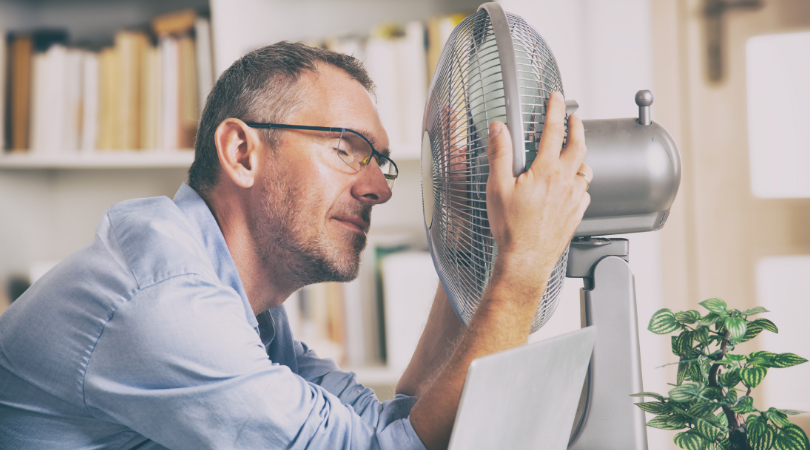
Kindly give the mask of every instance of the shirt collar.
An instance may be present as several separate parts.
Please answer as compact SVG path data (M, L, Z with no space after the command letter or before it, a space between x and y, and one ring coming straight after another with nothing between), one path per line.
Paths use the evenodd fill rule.
M173 200L180 210L187 216L197 232L218 277L223 284L234 289L241 296L246 312L246 317L251 326L256 328L258 323L247 297L237 269L220 228L208 206L195 190L183 182Z

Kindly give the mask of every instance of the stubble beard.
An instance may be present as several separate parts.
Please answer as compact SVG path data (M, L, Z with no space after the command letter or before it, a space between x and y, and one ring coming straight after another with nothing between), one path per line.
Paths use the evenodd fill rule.
M311 284L325 282L346 282L355 279L359 273L360 255L366 244L366 235L349 231L341 232L336 238L326 234L328 230L318 230L322 218L307 216L309 205L316 205L320 198L317 192L306 192L302 186L287 182L278 173L265 179L260 206L251 217L251 232L264 265L273 272L266 275L274 278L285 277L284 283L298 288ZM360 217L369 224L371 207L358 203L351 205L338 205L336 213Z

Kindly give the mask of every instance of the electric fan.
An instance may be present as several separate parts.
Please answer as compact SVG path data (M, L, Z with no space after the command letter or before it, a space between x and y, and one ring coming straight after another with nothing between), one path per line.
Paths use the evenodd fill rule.
M486 202L488 124L496 119L507 124L513 145L513 172L516 177L532 165L542 133L548 98L553 91L564 92L555 58L541 36L519 16L504 12L498 3L486 3L454 29L445 45L429 87L423 123L422 160L423 207L429 248L439 278L458 317L468 324L490 279L498 253L487 219ZM595 236L657 230L664 225L680 182L680 158L674 142L666 129L650 120L651 92L638 91L639 118L583 121L588 152L585 160L596 174L590 186L591 202L568 250L557 261L532 322L532 332L543 326L554 312L565 277L585 278L581 293L583 326L596 325L598 336L569 449L647 449L644 413L633 405L632 393L642 391L633 275L628 265L628 240L591 237ZM577 108L576 102L566 101L568 113Z

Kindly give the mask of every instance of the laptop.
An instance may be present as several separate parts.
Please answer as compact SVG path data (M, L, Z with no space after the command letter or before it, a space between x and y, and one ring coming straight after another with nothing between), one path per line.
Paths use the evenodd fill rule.
M593 326L560 336L477 359L472 362L468 370L449 446L449 450L484 450L501 449L520 450L524 449L563 450L567 447L596 336L596 330Z

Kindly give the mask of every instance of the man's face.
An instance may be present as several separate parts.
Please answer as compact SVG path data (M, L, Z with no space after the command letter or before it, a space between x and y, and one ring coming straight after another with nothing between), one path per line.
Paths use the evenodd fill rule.
M268 149L269 156L266 166L261 168L258 195L253 198L250 219L251 232L260 255L273 276L283 273L293 278L287 281L300 286L325 281L348 281L357 277L361 252L365 246L372 206L390 200L391 192L375 162L359 172L335 164L336 157L330 145L335 136L321 132L290 130L283 133L276 149ZM351 128L364 134L380 152L388 148L388 140L370 96L361 85L341 70L320 64L318 74L304 73L299 85L304 88L304 104L286 120L287 124Z

